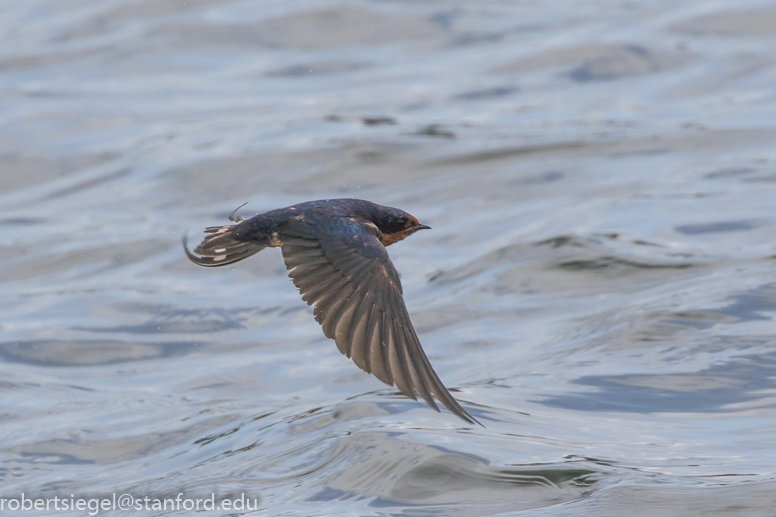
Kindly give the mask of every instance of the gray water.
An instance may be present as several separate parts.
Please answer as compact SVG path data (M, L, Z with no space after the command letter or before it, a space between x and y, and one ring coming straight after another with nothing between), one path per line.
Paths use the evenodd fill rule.
M25 0L0 6L0 498L177 496L258 498L259 509L232 514L461 516L526 515L773 516L776 511L776 9L772 1L436 1ZM360 371L326 339L290 281L278 250L268 250L233 267L203 270L185 260L179 238L221 223L242 202L245 216L308 199L357 197L405 209L433 228L390 248L418 334L440 377L484 428L468 426L446 410L439 414ZM192 512L107 510L102 515L187 515Z

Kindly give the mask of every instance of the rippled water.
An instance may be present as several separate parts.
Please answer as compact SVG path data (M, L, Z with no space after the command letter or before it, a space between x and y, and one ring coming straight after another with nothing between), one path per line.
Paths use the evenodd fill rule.
M217 494L260 498L258 515L773 515L776 507L776 165L776 11L769 1L427 2L382 1L28 0L1 5L0 90L0 496L104 496L115 492L154 497ZM435 228L390 248L415 326L438 374L485 428L470 428L446 411L440 415L355 368L322 333L289 280L276 249L227 269L205 270L188 263L180 247L180 234L225 222L230 211L247 200L246 215L311 199L346 196L401 207Z

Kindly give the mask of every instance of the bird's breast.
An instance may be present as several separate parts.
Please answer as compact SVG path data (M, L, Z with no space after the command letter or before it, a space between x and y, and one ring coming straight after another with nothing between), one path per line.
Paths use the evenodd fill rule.
M402 230L404 231L400 231L387 234L383 234L381 242L385 247L402 240L414 232L406 230Z

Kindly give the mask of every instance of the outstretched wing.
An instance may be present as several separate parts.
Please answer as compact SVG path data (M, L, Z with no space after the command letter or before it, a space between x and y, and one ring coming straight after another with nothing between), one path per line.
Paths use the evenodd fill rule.
M374 225L350 218L319 216L309 212L284 224L279 233L285 264L294 283L299 289L308 305L314 304L314 315L328 338L334 339L341 353L349 357L362 369L390 385L395 385L403 394L416 400L416 393L420 394L430 406L438 411L433 395L455 414L470 423L479 423L464 410L446 389L434 371L421 346L404 304L399 276L378 236L378 230Z

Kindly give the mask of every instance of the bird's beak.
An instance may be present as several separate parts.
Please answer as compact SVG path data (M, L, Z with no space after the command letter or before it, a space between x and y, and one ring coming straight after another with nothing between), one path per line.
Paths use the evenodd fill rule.
M414 228L415 230L430 229L431 229L431 227L427 225L422 225L422 224L415 227Z

